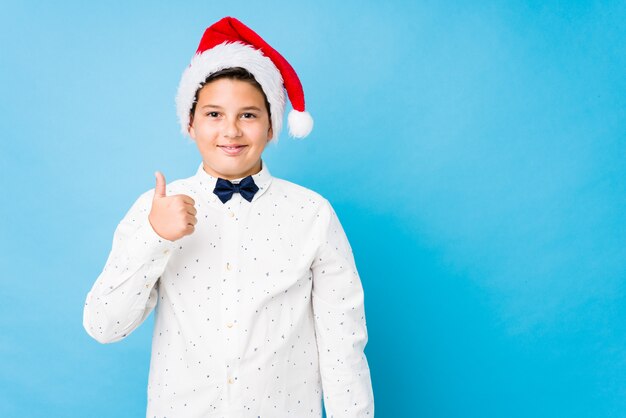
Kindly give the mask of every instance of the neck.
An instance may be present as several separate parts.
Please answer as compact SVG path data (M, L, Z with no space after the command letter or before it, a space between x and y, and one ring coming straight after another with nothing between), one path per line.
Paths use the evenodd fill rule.
M254 175L260 172L262 168L262 159L258 159L260 160L250 169L243 173L231 174L219 173L213 170L203 161L203 170L208 174L216 178L222 178L228 180L234 180L244 178L250 175Z

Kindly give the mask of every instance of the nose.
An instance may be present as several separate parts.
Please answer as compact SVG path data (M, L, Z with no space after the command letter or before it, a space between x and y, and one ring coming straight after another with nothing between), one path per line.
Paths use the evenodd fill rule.
M229 138L238 137L242 135L242 133L238 125L238 120L235 118L227 118L224 123L223 129L223 133L222 131L223 136Z

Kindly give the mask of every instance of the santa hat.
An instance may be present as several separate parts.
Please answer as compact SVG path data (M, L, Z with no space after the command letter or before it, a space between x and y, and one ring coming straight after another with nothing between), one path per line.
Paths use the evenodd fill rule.
M307 136L312 130L313 120L309 113L305 111L304 93L299 78L290 64L274 49L257 34L238 20L231 17L225 17L206 29L191 63L184 71L180 81L176 98L177 113L183 134L187 135L190 122L190 111L193 105L196 93L209 75L226 68L241 67L250 72L261 86L267 98L270 108L273 137L277 139L282 128L282 122L285 105L285 89L294 110L289 112L288 121L290 135L299 138Z

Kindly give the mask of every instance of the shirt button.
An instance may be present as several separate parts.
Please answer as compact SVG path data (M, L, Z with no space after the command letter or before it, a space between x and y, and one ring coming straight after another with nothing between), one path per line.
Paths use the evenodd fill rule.
M228 382L229 384L233 384L234 383L234 379L232 378L228 378Z
M163 254L167 254L169 251L169 249L165 249L163 252Z
M231 218L235 216L234 212L230 211L229 210L229 215Z
M226 264L226 269L230 271L232 268L230 263L228 261Z
M232 328L234 324L232 323L228 323L227 326L228 328Z

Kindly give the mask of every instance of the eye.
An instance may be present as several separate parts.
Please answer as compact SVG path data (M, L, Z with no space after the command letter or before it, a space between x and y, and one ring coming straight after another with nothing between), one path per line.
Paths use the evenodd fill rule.
M205 115L212 118L215 118L219 116L219 113L214 111L210 112L209 112Z
M243 113L242 116L244 119L251 119L256 118L256 115L252 113Z

